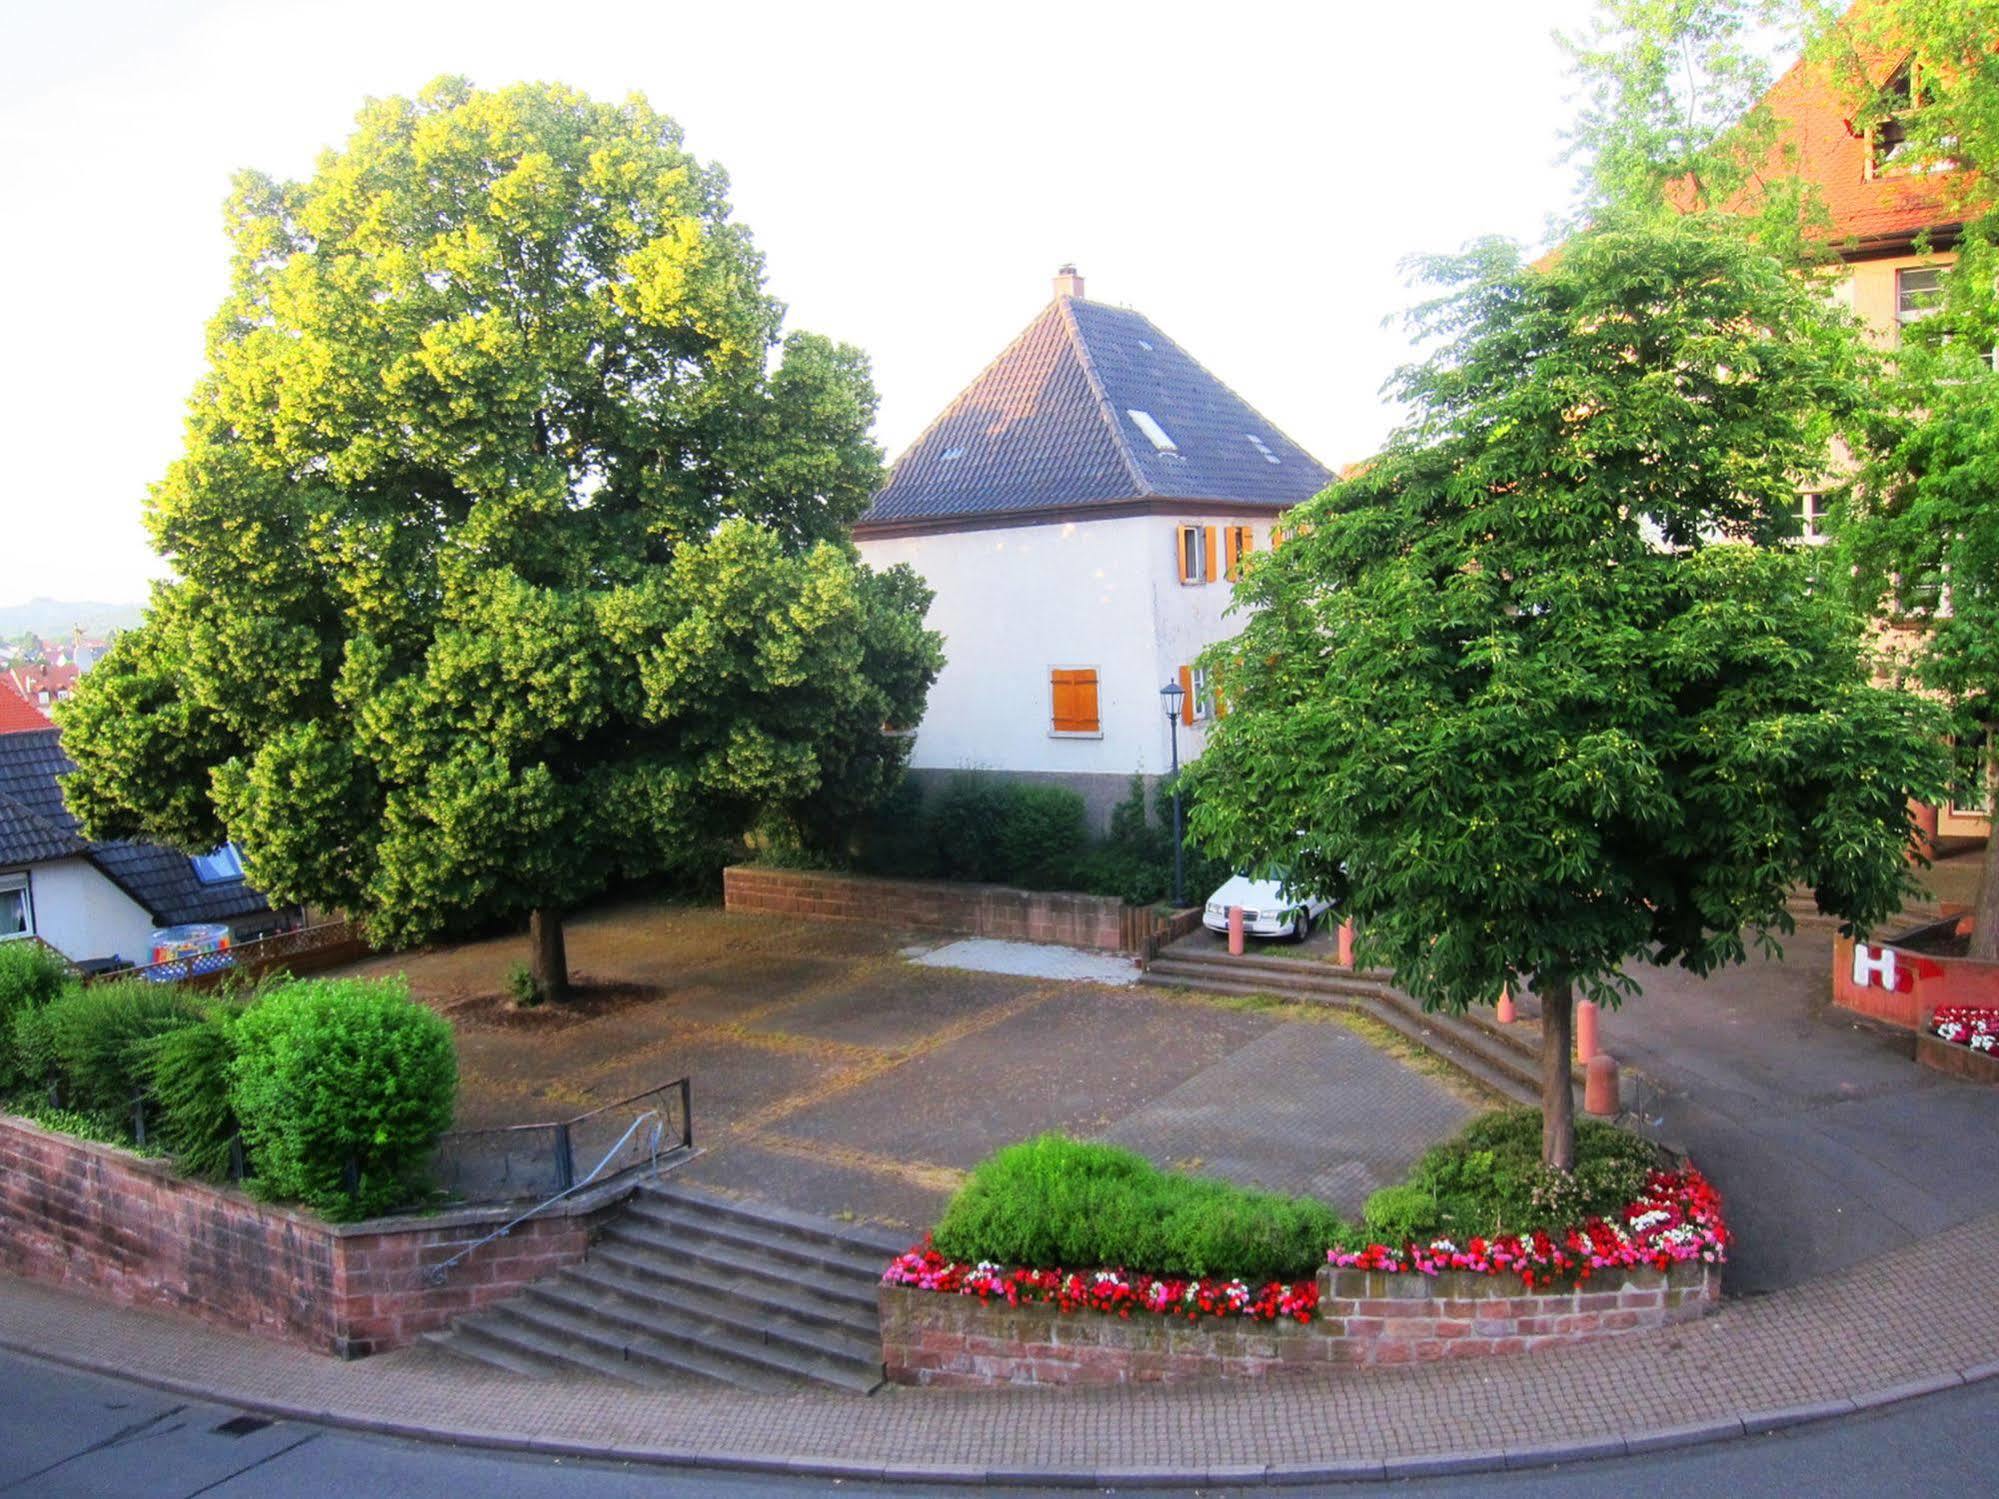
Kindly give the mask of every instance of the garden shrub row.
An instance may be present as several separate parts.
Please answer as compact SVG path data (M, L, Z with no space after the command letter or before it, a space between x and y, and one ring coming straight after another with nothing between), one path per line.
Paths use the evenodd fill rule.
M1540 1163L1542 1115L1532 1108L1485 1114L1420 1158L1404 1182L1377 1191L1365 1203L1362 1226L1342 1239L1342 1247L1359 1247L1370 1241L1395 1245L1444 1238L1459 1240L1564 1228L1596 1218L1611 1218L1642 1195L1652 1174L1668 1163L1655 1145L1599 1120L1577 1120L1574 1169L1571 1173L1556 1172Z
M1421 1157L1404 1181L1373 1193L1360 1224L1347 1224L1327 1205L1158 1169L1130 1150L1048 1134L1002 1149L981 1162L948 1205L927 1246L911 1253L912 1284L927 1284L955 1266L1102 1267L1161 1276L1230 1277L1252 1285L1308 1279L1332 1252L1451 1239L1459 1243L1544 1232L1557 1236L1594 1220L1619 1223L1628 1209L1656 1192L1673 1164L1651 1142L1596 1120L1577 1121L1577 1166L1571 1175L1550 1171L1539 1163L1541 1114L1527 1109L1483 1115Z
M457 1066L449 1027L441 1017L411 999L402 980L275 980L237 994L209 998L134 979L84 988L59 959L22 943L0 944L0 1097L58 1128L86 1119L88 1138L135 1141L135 1105L146 1121L147 1145L168 1150L185 1173L215 1180L228 1174L239 1141L249 1189L267 1197L298 1202L338 1220L364 1217L408 1204L424 1195L423 1171L436 1140L451 1125Z
M926 800L914 781L905 780L876 812L833 847L802 846L794 829L769 829L758 850L760 860L789 867L851 868L863 873L900 878L936 878L1002 884L1034 890L1069 890L1118 897L1136 906L1151 904L1169 896L1172 880L1171 785L1157 782L1149 802L1143 779L1134 775L1127 799L1113 809L1104 838L1090 835L1083 799L1071 790L968 771ZM1186 892L1199 897L1229 877L1229 869L1190 844L1184 850Z
M1216 1180L1162 1171L1134 1152L1052 1133L1003 1149L982 1161L948 1206L932 1237L937 1251L957 1260L1035 1266L1115 1266L1186 1276L1232 1275L1250 1281L1285 1281L1311 1277L1344 1227L1330 1208L1314 1200L1251 1190Z

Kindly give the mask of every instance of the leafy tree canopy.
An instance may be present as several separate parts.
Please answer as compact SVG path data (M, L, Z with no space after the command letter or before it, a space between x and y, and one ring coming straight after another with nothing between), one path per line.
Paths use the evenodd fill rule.
M444 78L416 97L370 102L349 141L302 183L244 175L229 204L233 286L209 333L209 369L191 400L185 451L151 495L150 528L177 574L64 708L70 802L96 837L143 836L198 850L235 838L254 882L277 898L365 910L377 935L398 940L582 899L617 878L699 863L769 806L865 807L895 779L902 750L881 725L916 720L941 659L920 579L858 565L845 536L880 477L869 372L860 352L802 332L785 336L748 231L730 221L724 174L684 152L678 127L636 98L611 106L549 84L484 91Z
M1429 1005L1457 1009L1495 1001L1503 985L1531 984L1543 1000L1549 1163L1569 1165L1568 1016L1572 991L1612 1004L1632 991L1626 960L1677 961L1698 972L1744 956L1743 928L1763 941L1790 928L1785 897L1803 880L1825 908L1864 926L1888 915L1907 886L1908 798L1935 792L1942 774L1934 711L1918 698L1870 685L1858 621L1815 571L1815 554L1763 543L1786 530L1796 484L1859 401L1865 356L1848 323L1811 289L1738 236L1686 222L1602 227L1581 235L1540 270L1500 243L1428 267L1446 291L1415 316L1435 352L1397 382L1417 415L1373 465L1296 510L1283 547L1249 568L1240 595L1256 607L1240 637L1209 654L1234 703L1195 767L1197 839L1242 866L1281 863L1341 902L1360 927L1360 946Z

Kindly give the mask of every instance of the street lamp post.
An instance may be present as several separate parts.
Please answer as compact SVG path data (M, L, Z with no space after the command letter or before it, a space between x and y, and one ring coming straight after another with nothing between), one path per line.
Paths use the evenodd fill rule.
M1172 792L1174 861L1173 902L1176 910L1184 905L1184 841L1182 825L1182 802L1178 779L1177 733L1184 690L1177 681L1170 681L1159 690L1169 724L1171 752L1170 770L1173 786Z

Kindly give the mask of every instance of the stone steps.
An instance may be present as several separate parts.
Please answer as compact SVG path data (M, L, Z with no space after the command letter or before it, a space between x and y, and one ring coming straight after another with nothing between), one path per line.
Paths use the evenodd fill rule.
M1374 1018L1410 1042L1425 1049L1483 1087L1514 1104L1537 1105L1539 1100L1539 1026L1525 1021L1502 1027L1490 1013L1478 1011L1456 1016L1424 1011L1420 1003L1394 986L1385 970L1347 970L1311 960L1202 952L1198 949L1165 952L1149 966L1141 982L1238 995L1265 994L1311 1002L1336 1004Z
M892 1235L677 1185L653 1183L640 1188L592 1247L586 1261L536 1283L509 1300L459 1319L426 1341L446 1354L527 1377L591 1374L649 1388L719 1385L770 1393L817 1386L869 1394L883 1383L882 1355L876 1297L882 1269L907 1244Z

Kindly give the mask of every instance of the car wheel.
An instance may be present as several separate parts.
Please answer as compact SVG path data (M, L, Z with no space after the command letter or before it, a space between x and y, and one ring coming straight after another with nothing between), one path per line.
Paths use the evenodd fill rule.
M1307 940L1312 929L1312 920L1308 908L1301 908L1294 916L1290 939L1294 944L1301 944Z

